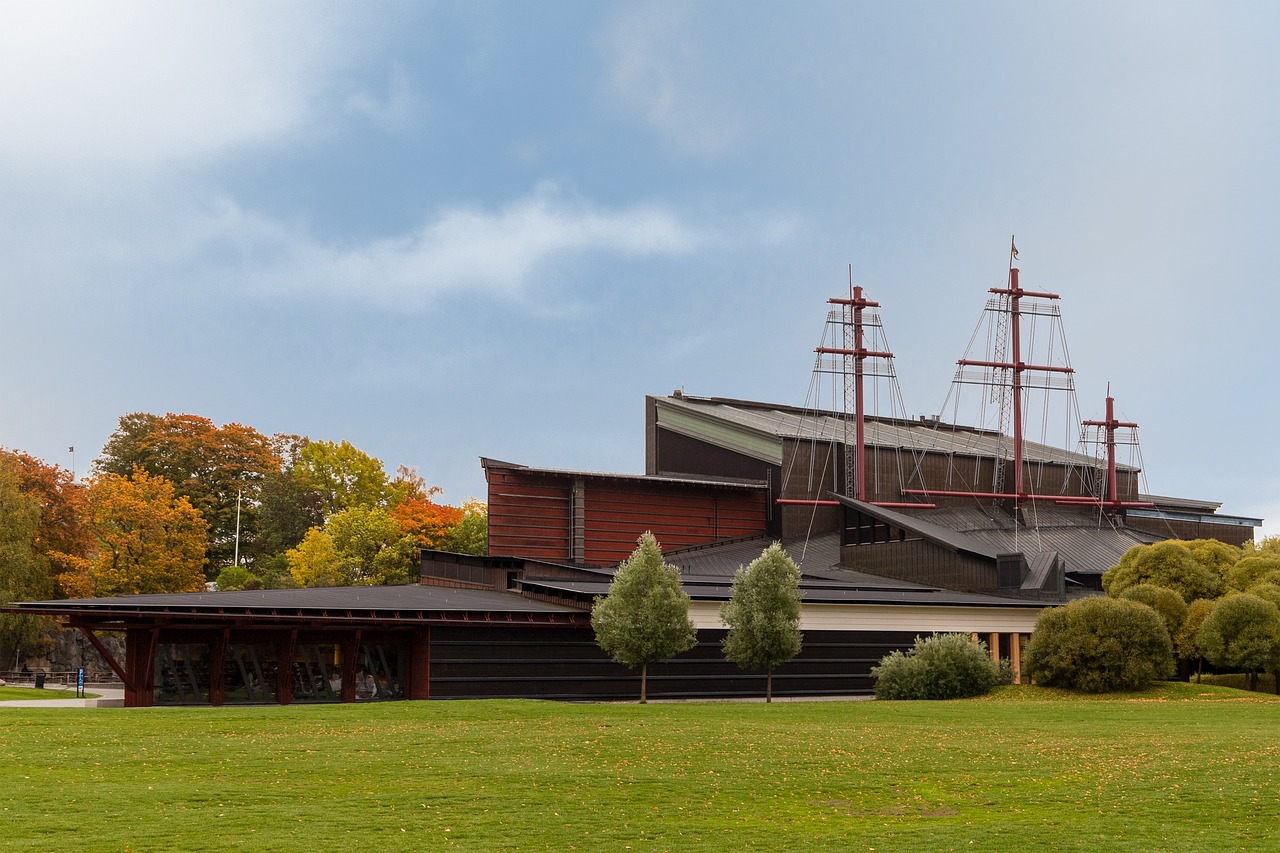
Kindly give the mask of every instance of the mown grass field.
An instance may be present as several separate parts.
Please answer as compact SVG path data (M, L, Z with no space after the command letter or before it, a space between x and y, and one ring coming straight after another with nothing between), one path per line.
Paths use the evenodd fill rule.
M1170 685L1156 692L1119 698L1078 698L1031 688L1004 688L984 699L952 702L863 702L583 705L522 701L388 703L384 705L189 709L0 709L0 847L6 850L173 851L227 850L792 850L1259 850L1280 848L1280 700L1201 685Z
M0 701L21 700L37 700L70 699L76 698L76 691L74 687L64 689L60 687L37 690L30 687L20 687L0 686ZM95 693L86 693L84 698L91 698L100 695Z

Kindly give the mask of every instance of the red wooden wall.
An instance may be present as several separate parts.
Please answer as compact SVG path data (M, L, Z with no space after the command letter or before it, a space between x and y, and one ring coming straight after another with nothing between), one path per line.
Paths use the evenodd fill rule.
M637 537L650 530L666 550L766 533L766 493L764 489L707 483L671 482L654 479L490 466L486 470L489 482L489 554L496 556L517 556L590 565L612 565L626 558L635 549Z

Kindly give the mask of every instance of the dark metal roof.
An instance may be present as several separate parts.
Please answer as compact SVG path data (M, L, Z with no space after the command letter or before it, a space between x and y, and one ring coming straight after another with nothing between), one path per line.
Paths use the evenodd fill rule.
M1095 511L1083 511L1071 508L1034 505L1023 510L1025 525L1017 525L1011 516L985 507L957 507L910 511L911 515L925 522L956 531L957 535L981 542L994 551L1003 553L1021 552L1029 556L1048 551L1056 551L1063 558L1067 573L1100 575L1110 569L1131 546L1159 541L1160 537L1115 525L1110 518Z
M14 603L4 611L63 615L136 616L176 615L222 617L244 617L273 620L321 619L343 621L435 621L459 618L466 620L482 614L531 618L580 613L574 608L533 600L516 594L494 591L416 585L370 586L142 595Z
M664 553L665 561L680 568L683 574L733 578L739 567L749 564L776 540L763 536L727 543L672 550ZM814 537L809 540L795 539L784 542L784 547L803 573L828 569L839 562L839 542L837 534L831 533Z
M941 547L957 552L963 552L994 560L1002 553L1017 550L994 547L989 542L968 535L945 523L935 523L932 516L925 515L930 511L909 511L896 511L840 495L834 495L835 499L847 506L878 519L892 526L909 531Z
M733 488L757 491L767 489L767 483L762 480L752 480L700 477L690 475L680 476L616 473L568 469L542 468L507 462L481 457L482 466L486 471L489 467L503 468L553 476L644 483L654 483L723 488Z
M730 424L759 436L767 436L777 440L796 439L821 441L842 440L847 433L847 416L839 412L803 408L763 402L680 394L656 399L661 406ZM869 416L865 421L867 447L898 448L988 458L1007 455L1010 438L991 430L944 423L936 419L909 420ZM1097 467L1097 460L1089 455L1024 440L1023 457L1027 462L1036 462ZM1119 464L1120 471L1138 471L1135 467Z

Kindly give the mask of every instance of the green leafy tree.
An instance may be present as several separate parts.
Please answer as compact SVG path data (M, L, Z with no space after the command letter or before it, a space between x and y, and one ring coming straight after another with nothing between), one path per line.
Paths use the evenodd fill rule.
M339 512L329 518L323 529L312 528L297 547L286 553L292 577L298 585L307 587L403 584L413 580L417 548L412 537L401 533L398 525L383 508L357 506Z
M1198 563L1217 575L1225 581L1228 571L1243 555L1242 549L1215 539L1197 539L1195 540L1171 540L1188 551Z
M1174 590L1152 584L1140 584L1123 589L1117 597L1145 604L1157 612L1164 621L1171 638L1176 637L1188 613L1188 606L1181 596Z
M721 617L729 629L723 643L725 657L743 669L766 670L766 702L772 702L772 675L774 668L792 659L801 650L802 636L799 627L801 600L799 585L800 573L795 564L779 543L774 543L746 567L739 570L733 582L730 599L721 609Z
M1187 614L1178 632L1173 639L1175 653L1179 659L1187 662L1188 667L1193 661L1196 665L1197 681L1202 670L1204 654L1198 643L1199 632L1203 624L1216 605L1216 601L1208 599L1198 599L1188 606Z
M383 508L355 506L341 511L328 518L324 529L332 538L346 583L357 585L380 585L409 583L413 576L414 560L417 550L412 536L402 534L396 521Z
M1134 546L1125 553L1117 564L1103 575L1102 582L1105 591L1112 596L1117 596L1128 587L1147 583L1175 590L1187 602L1202 598L1215 598L1220 595L1224 584L1222 575L1200 563L1187 548L1175 541L1165 541L1149 545Z
M344 509L355 507L383 507L393 502L397 492L391 488L384 466L380 460L370 456L344 440L337 443L329 441L308 441L300 448L297 461L292 470L302 488L318 495L322 513L326 518Z
M1027 671L1039 685L1073 689L1094 693L1143 689L1173 673L1172 645L1164 620L1151 608L1135 601L1095 596L1041 611L1026 650L1025 663Z
M1267 576L1280 571L1280 554L1269 555L1246 556L1242 558L1229 569L1227 576L1227 584L1229 588L1238 591L1246 591L1256 584L1263 581Z
M1206 658L1217 666L1248 672L1250 690L1256 690L1259 671L1273 667L1280 654L1280 611L1275 604L1248 593L1238 593L1219 600L1198 633L1198 643Z
M1242 556L1264 556L1269 555L1280 556L1280 535L1261 538L1258 542L1251 541L1244 543L1241 547Z
M647 532L638 539L638 548L618 567L607 596L596 599L592 609L592 624L598 645L616 661L630 668L641 667L640 703L646 703L647 667L649 663L666 660L694 646L696 642L696 628L688 615L691 600L681 586L678 568L664 563L660 547L651 532Z
M893 651L870 671L875 680L876 699L893 700L943 700L973 697L985 694L1004 679L997 664L992 660L986 645L980 642L976 643L964 634L935 634L927 638L917 637L913 648L905 652Z
M50 598L54 588L48 562L36 545L41 513L38 501L20 492L18 466L11 460L0 454L0 605L25 600L40 600ZM29 654L44 651L50 625L45 620L26 614L0 614L0 660L12 661L17 651Z
M242 565L225 566L218 575L215 584L218 591L228 591L262 589L261 579Z

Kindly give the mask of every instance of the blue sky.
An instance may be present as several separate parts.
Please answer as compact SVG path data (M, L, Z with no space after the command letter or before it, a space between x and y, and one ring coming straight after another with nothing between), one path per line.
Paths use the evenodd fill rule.
M882 311L909 411L938 413L987 295L1004 281L1009 235L1017 233L1024 287L1060 292L1083 416L1098 417L1110 382L1121 417L1138 422L1152 492L1224 501L1227 513L1280 518L1277 451L1275 236L1280 220L1280 7L1266 3L381 3L0 3L0 284L5 333L0 339L0 443L67 466L71 444L82 474L123 413L176 411L357 444L389 465L413 464L453 502L484 493L480 455L540 466L642 472L644 395L673 391L802 404L828 298L846 288L848 264Z

